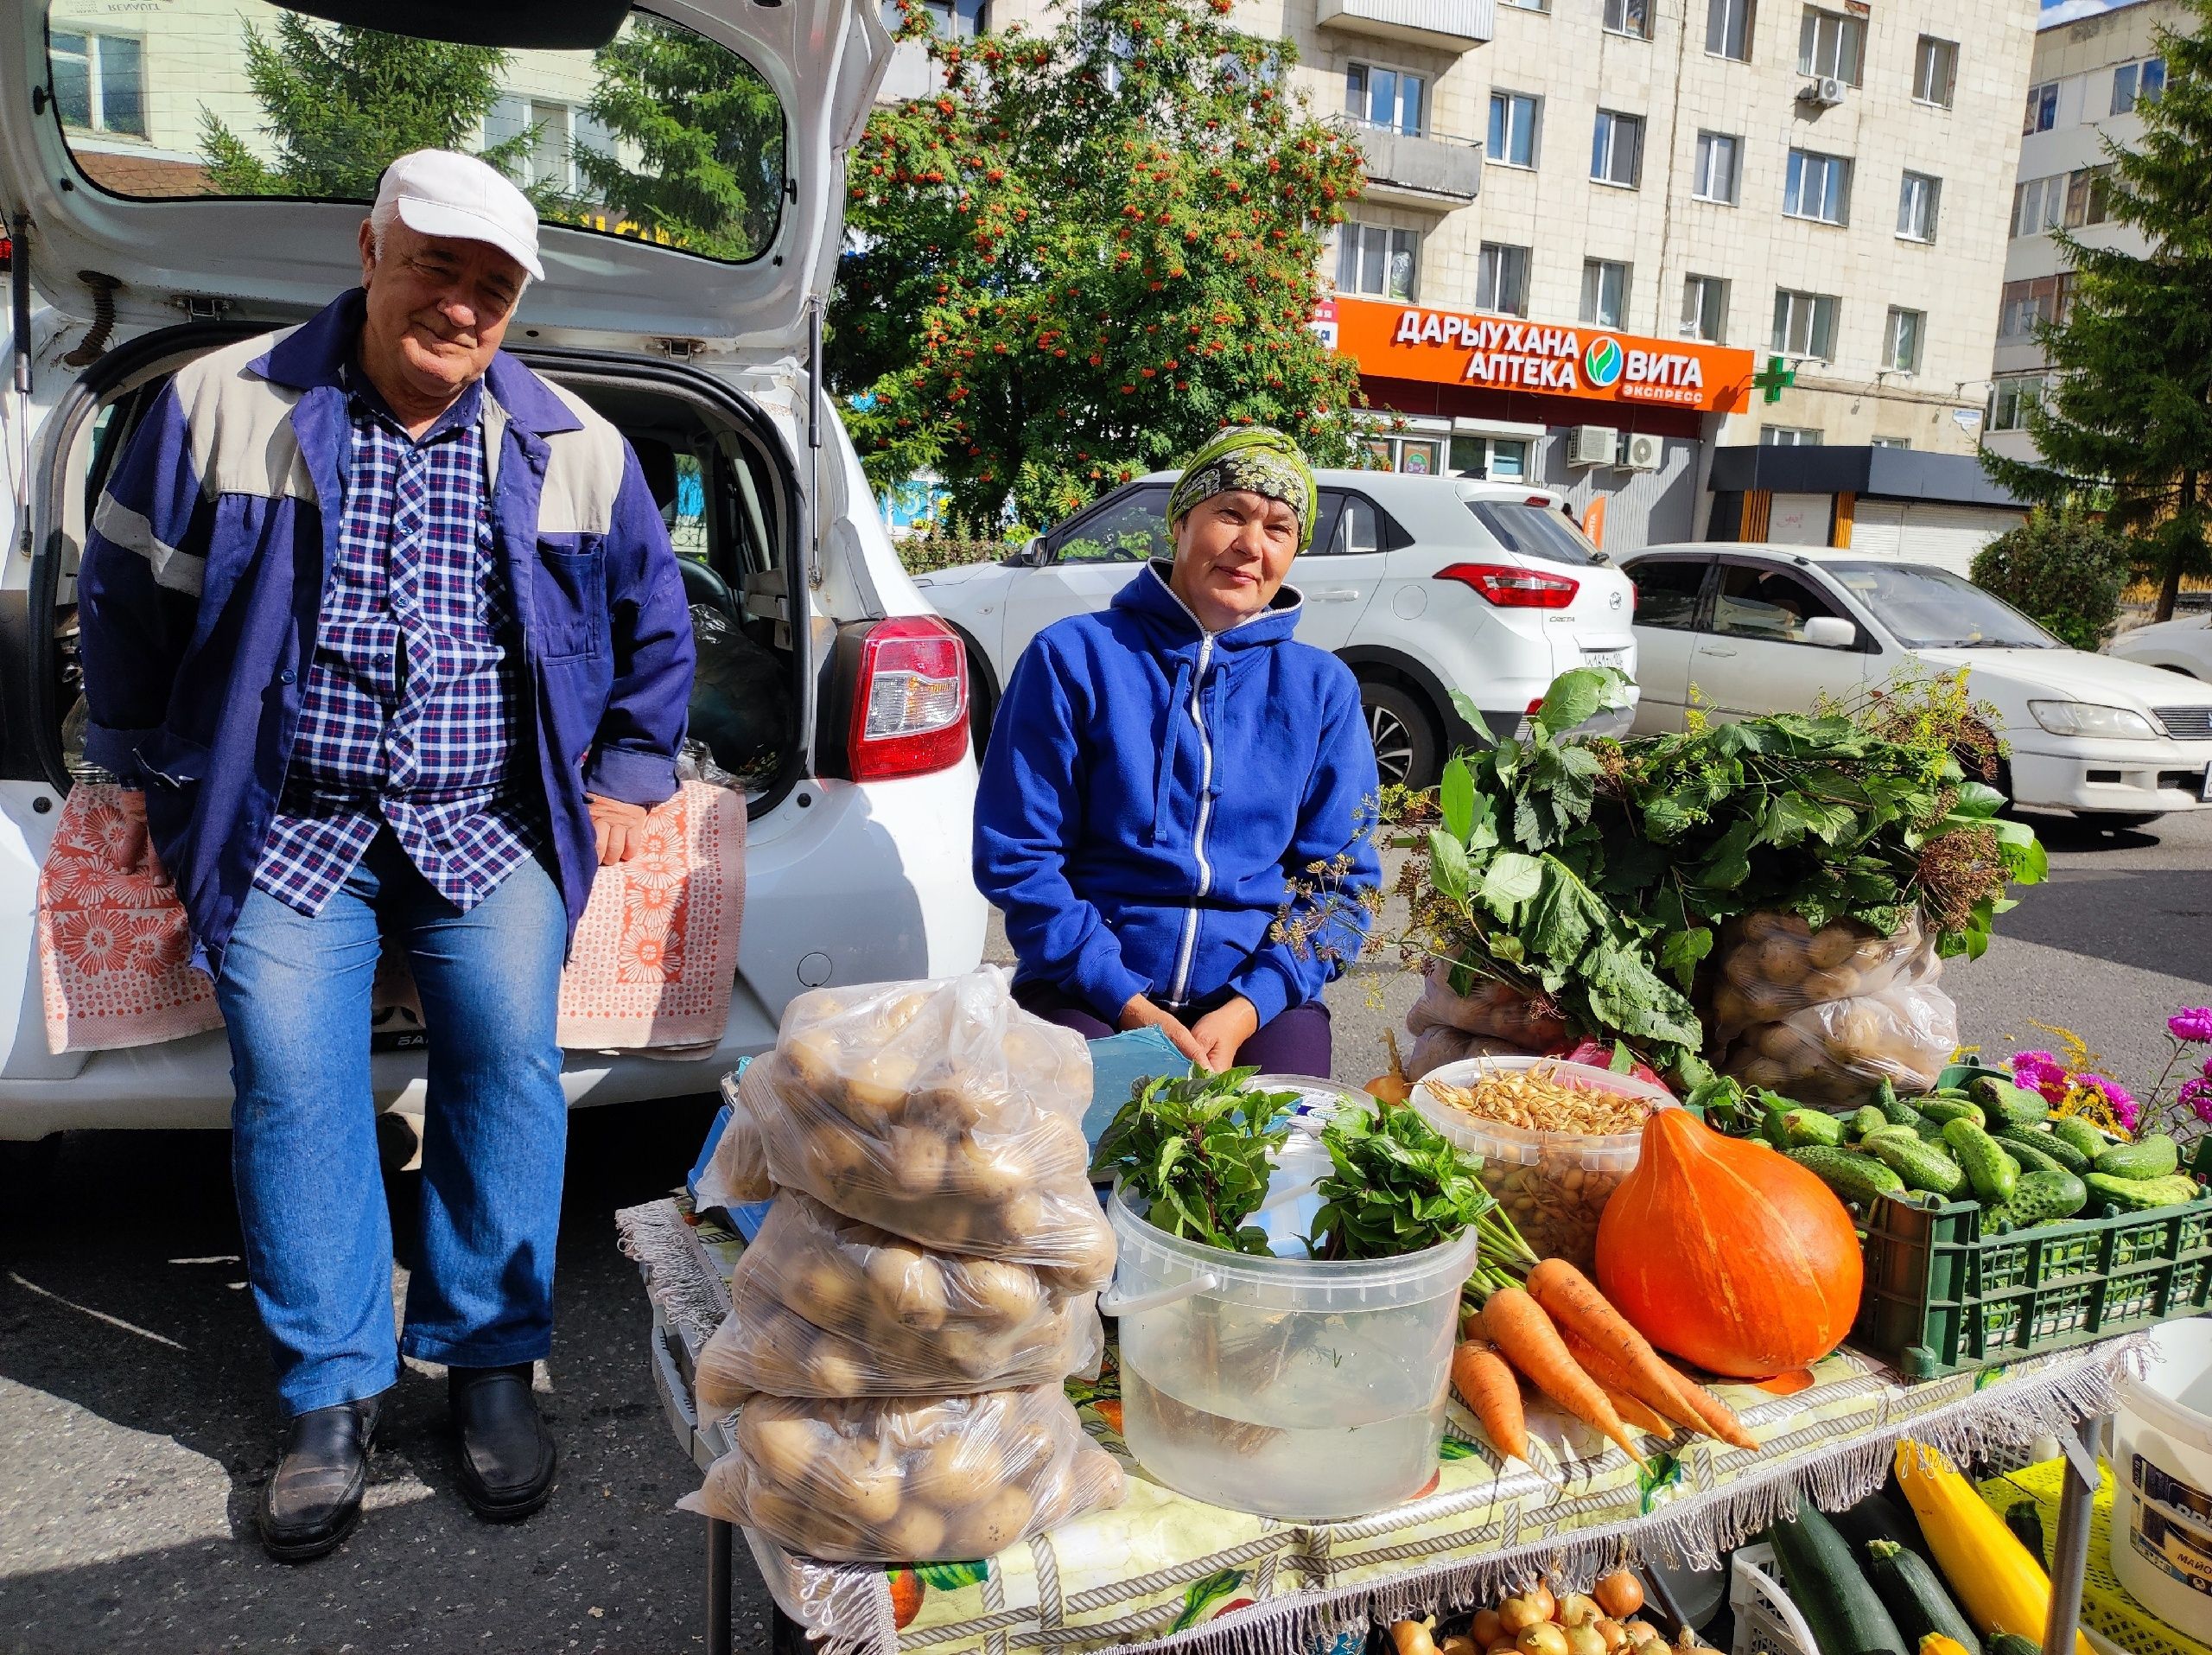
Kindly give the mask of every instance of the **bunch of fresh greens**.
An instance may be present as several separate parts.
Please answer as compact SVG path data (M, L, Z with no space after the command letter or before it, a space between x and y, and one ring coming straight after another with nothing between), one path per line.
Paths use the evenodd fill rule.
M1095 1181L1117 1180L1132 1205L1141 1206L1151 1224L1177 1237L1232 1251L1262 1255L1270 1251L1264 1230L1244 1223L1265 1200L1274 1155L1289 1136L1288 1115L1299 1099L1293 1092L1255 1092L1246 1087L1257 1071L1249 1066L1211 1074L1195 1067L1186 1077L1160 1077L1141 1081L1102 1136L1090 1170Z
M1480 1160L1460 1152L1412 1107L1383 1104L1375 1110L1349 1109L1338 1112L1320 1134L1332 1168L1316 1185L1324 1203L1315 1217L1307 1246L1316 1258L1330 1261L1374 1259L1404 1255L1441 1244L1492 1219L1484 1230L1485 1252L1496 1247L1510 1257L1529 1252L1479 1180Z

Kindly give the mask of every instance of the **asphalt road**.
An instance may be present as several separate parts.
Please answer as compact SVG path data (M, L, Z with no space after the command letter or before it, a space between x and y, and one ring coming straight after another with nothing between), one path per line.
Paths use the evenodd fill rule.
M634 1269L614 1248L610 1213L671 1187L690 1163L712 1107L702 1099L575 1116L562 1242L560 1330L543 1385L566 1459L553 1505L527 1525L496 1529L474 1523L453 1490L441 1381L430 1369L409 1373L375 1458L368 1520L339 1554L303 1569L269 1563L252 1538L251 1511L280 1438L230 1206L225 1137L217 1134L72 1135L31 1168L12 1155L0 1206L0 1648L10 1655L219 1650L347 1652L675 1651L702 1642L702 1527L671 1505L696 1479L666 1429L645 1366L646 1310ZM2177 1005L2212 1000L2212 813L2118 837L2046 821L2055 878L2016 910L1985 959L1946 972L1967 1038L1997 1052L2050 1041L2029 1020L2069 1024L2126 1080L2147 1079L2165 1059L2162 1020ZM1361 1081L1382 1066L1382 1029L1402 1017L1412 984L1386 964L1363 968L1334 990L1338 1077ZM741 1563L739 1647L765 1651L766 1599ZM402 1216L413 1192L403 1175L390 1194Z

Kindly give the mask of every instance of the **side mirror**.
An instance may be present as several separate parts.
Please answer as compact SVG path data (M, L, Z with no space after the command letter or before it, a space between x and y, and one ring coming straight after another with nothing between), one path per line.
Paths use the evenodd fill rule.
M1802 624L1802 641L1816 646L1845 649L1855 647L1859 640L1859 629L1853 621L1843 617L1821 615L1808 617Z
M1024 568L1036 568L1045 562L1045 543L1042 536L1033 536L1018 550L1004 560L1008 566Z

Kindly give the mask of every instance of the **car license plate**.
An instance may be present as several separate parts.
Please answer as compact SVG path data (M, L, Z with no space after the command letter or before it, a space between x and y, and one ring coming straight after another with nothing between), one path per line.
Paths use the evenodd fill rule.
M2200 787L2200 799L2206 802L2212 802L2212 764L2208 764L2206 773Z
M1586 666L1619 668L1624 666L1627 657L1626 649L1605 649L1602 650L1585 650L1585 660ZM2207 786L2212 790L2212 769L2209 769Z

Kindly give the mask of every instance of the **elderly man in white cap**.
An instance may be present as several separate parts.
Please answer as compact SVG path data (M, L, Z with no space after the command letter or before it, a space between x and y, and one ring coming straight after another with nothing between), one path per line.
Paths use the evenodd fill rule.
M401 1353L447 1365L462 1494L484 1518L524 1518L550 1497L557 1456L532 1396L533 1363L548 1354L567 1114L555 1030L559 972L599 863L624 859L648 809L672 793L694 660L687 608L664 525L629 446L609 423L499 349L529 281L541 277L536 213L516 188L474 157L423 150L391 162L359 236L363 282L302 326L225 348L177 372L132 439L98 508L79 577L91 757L138 792L150 844L188 913L196 961L213 975L234 1057L233 1168L249 1270L290 1433L258 1512L264 1546L287 1562L329 1552L359 1520L368 1448ZM421 1230L402 1335L394 1339L390 1228L377 1159L370 1067L371 989L385 940L407 956L429 1031Z

